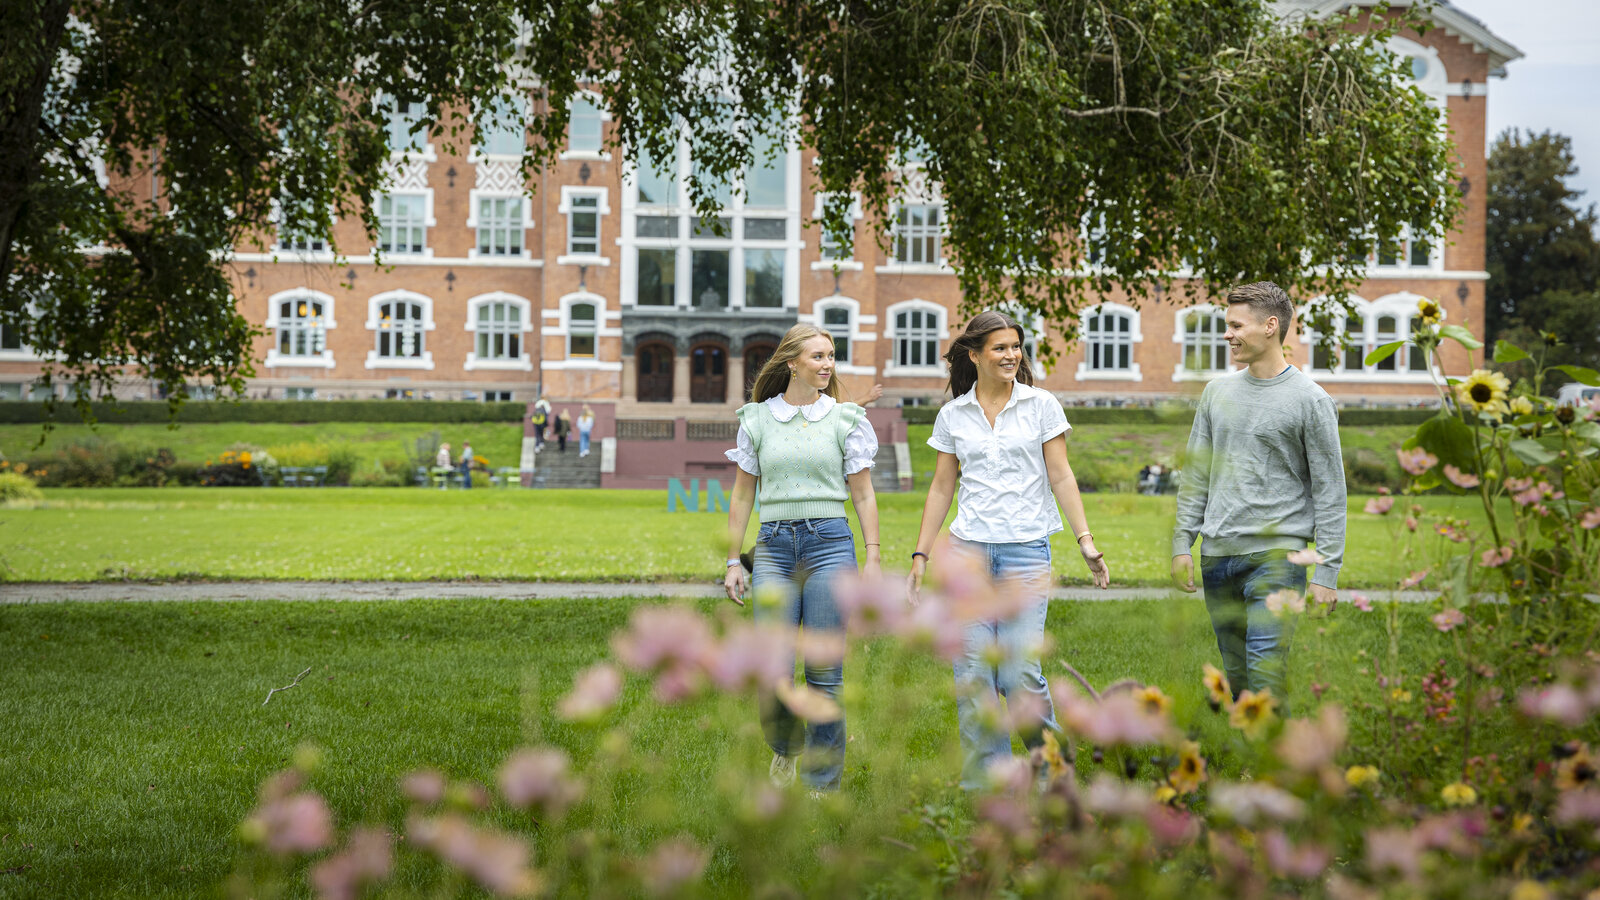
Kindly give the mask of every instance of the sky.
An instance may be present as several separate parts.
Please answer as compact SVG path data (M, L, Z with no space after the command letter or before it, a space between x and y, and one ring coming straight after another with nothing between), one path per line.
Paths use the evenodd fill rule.
M1506 65L1507 77L1491 79L1488 112L1489 143L1504 130L1513 127L1535 131L1552 130L1571 137L1579 173L1568 185L1587 193L1577 199L1577 205L1600 204L1600 0L1451 0L1452 4L1485 24L1491 32L1518 48L1525 56Z

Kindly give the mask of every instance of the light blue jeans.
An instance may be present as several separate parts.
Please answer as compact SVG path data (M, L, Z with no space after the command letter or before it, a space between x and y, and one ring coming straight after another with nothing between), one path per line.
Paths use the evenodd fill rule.
M1205 598L1229 684L1235 700L1243 690L1271 690L1277 699L1281 716L1288 716L1286 662L1293 629L1292 615L1275 616L1264 603L1269 594L1285 589L1305 592L1306 568L1288 562L1286 550L1268 550L1236 556L1202 557L1201 566Z
M1022 727L1018 733L1029 750L1043 744L1043 730L1060 731L1038 654L1044 636L1051 579L1051 550L1048 538L1022 543L984 543L952 538L954 551L976 556L999 590L1022 590L1022 612L1004 619L974 622L964 628L962 655L953 664L957 702L958 724L963 752L962 787L972 791L986 786L989 766L1012 755L1010 732L993 724L999 700L1027 695L1042 711L1036 723Z
M790 520L762 523L754 552L753 589L758 596L753 613L755 621L842 635L843 623L833 592L833 580L840 573L857 571L853 536L845 518ZM803 784L810 790L838 790L845 756L846 732L844 719L828 723L803 722L769 692L760 697L761 720L766 741L776 755L802 757L798 770ZM804 663L805 684L839 702L842 685L843 660L813 663L807 659ZM771 587L778 587L781 599L774 605L763 604L758 597Z
M579 446L580 454L586 454L590 451L591 430L579 428Z

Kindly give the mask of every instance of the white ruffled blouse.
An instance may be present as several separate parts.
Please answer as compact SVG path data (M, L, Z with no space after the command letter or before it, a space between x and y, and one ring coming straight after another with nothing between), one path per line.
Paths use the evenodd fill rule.
M846 476L873 467L878 448L876 434L870 422L864 416L854 429L846 436L843 469ZM777 422L789 422L798 412L809 422L819 422L838 402L826 395L820 395L817 401L807 406L797 407L788 403L781 394L764 401ZM742 423L736 436L736 448L726 451L725 456L751 475L759 477L761 473L753 442Z

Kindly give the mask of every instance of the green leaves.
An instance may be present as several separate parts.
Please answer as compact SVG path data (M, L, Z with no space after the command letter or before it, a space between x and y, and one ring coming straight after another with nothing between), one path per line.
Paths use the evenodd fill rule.
M1600 387L1600 373L1588 368L1572 365L1560 365L1554 367L1576 381L1587 386Z
M1364 360L1364 366L1371 366L1391 356L1407 343L1406 341L1396 341L1376 347Z
M1506 446L1510 451L1525 463L1535 466L1553 464L1558 458L1555 452L1547 448L1536 440L1525 438L1511 440Z
M1458 417L1447 412L1442 412L1418 427L1415 436L1406 442L1408 448L1419 447L1439 458L1441 465L1450 464L1463 471L1472 472L1477 470L1476 438L1471 428Z
M1460 325L1449 324L1440 326L1439 335L1454 340L1470 351L1479 349L1484 345L1467 329Z
M1504 364L1529 359L1529 355L1519 347L1505 340L1498 340L1495 344L1493 356L1493 362Z

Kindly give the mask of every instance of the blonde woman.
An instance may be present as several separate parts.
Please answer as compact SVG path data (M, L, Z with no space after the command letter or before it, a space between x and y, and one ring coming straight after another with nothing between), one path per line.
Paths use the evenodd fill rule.
M929 444L938 452L907 585L914 603L935 541L959 486L958 513L951 527L951 551L964 555L1016 599L1017 612L965 624L963 654L954 664L959 730L964 753L963 788L982 788L990 766L1011 756L1011 734L995 727L981 708L1005 697L1014 709L1036 710L1037 718L1019 729L1026 747L1042 744L1044 729L1059 730L1039 657L1045 630L1051 574L1050 536L1063 529L1061 512L1073 529L1077 546L1098 588L1109 586L1109 570L1090 533L1077 483L1067 458L1065 435L1070 429L1059 400L1035 386L1020 324L1002 313L987 310L972 319L946 355L952 399L940 409Z
M730 502L729 532L725 587L729 600L742 605L746 578L739 558L754 500L760 499L760 528L753 554L753 586L778 589L781 600L776 605L755 604L754 619L825 634L841 634L843 625L834 595L834 575L857 569L854 542L846 517L845 500L853 502L865 545L865 575L877 578L880 559L876 500L870 477L878 442L861 406L839 401L832 337L811 324L792 327L754 381L751 402L740 408L736 448L725 455L739 466ZM802 783L813 793L839 789L846 745L845 722L802 722L768 690L761 698L761 722L774 756L768 774L780 787L794 782L798 759ZM842 659L805 659L805 684L838 702L842 684Z
M579 458L589 455L591 436L595 421L593 409L585 403L576 424L579 437Z

